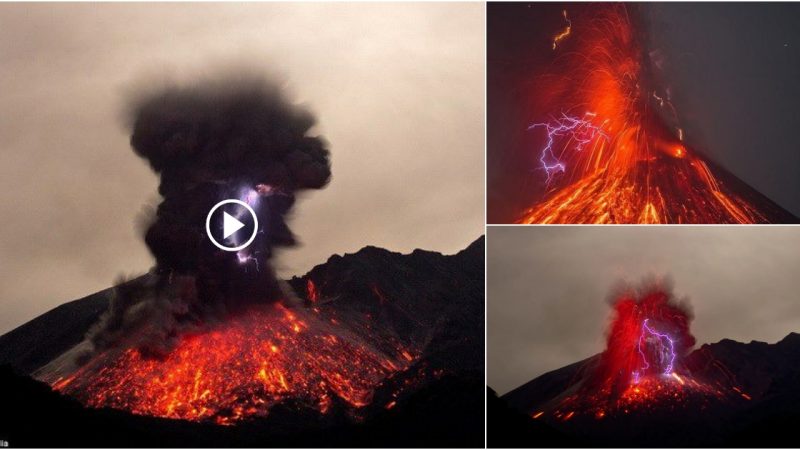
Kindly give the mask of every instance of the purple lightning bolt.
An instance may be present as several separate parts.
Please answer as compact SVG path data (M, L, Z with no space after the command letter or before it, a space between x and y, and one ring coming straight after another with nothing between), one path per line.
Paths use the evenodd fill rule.
M651 367L642 348L642 341L647 339L646 335L647 333L658 338L658 348L661 353L662 361L666 359L664 352L666 349L669 353L669 361L666 367L663 371L664 376L672 373L675 358L674 343L670 336L666 334L660 333L651 328L648 324L649 319L645 319L642 326L642 332L639 338L638 345L638 351L642 357L644 364L643 371ZM634 383L638 383L640 375L639 371L634 371L633 373ZM663 345L664 340L668 341L668 346Z
M254 189L247 187L240 189L239 198L255 209L258 208L260 197L269 195L273 192L273 188L266 185L260 184ZM238 261L240 265L248 265L252 262L255 266L257 272L259 269L258 259L251 253L249 249L245 249L237 252ZM242 219L243 215L245 214L243 210L239 210L233 215L238 219ZM239 243L236 239L236 235L234 235L229 238L235 243L233 244L238 245Z
M574 151L580 152L584 146L599 137L609 139L600 127L593 124L590 120L596 117L594 113L586 112L582 118L571 117L562 112L561 117L550 123L536 123L529 126L528 131L539 127L544 128L547 134L547 141L541 152L539 160L547 174L547 182L550 182L555 173L566 171L566 164L555 155L553 148L557 139L567 139L565 146L575 141Z

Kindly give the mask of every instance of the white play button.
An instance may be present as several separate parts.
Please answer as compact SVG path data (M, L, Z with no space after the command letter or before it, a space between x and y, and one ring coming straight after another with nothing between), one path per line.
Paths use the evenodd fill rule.
M241 222L226 212L223 212L223 238L226 239L234 233L244 227L245 225Z
M207 235L213 244L217 247L223 250L232 252L241 250L250 245L254 240L258 232L258 219L253 209L249 204L237 199L229 199L217 203L209 212L206 219L206 229ZM216 239L219 237L219 229L216 227L216 238L212 228L212 218L217 210L224 206L231 204L235 206L228 206L224 209L234 208L236 217L221 209L222 215L222 235L221 240L228 244L233 240L233 246L227 246ZM252 227L249 233L249 238L244 242L240 244L240 239L228 239L238 231L246 227ZM243 219L248 223L246 224L239 220L245 212L251 216L251 220ZM218 213L213 222L219 226L220 219Z

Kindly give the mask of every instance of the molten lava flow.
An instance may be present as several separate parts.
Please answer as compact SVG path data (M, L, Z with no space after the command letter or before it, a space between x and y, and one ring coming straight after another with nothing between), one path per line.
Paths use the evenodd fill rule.
M552 43L554 59L548 73L536 79L531 108L537 115L528 129L540 143L533 150L533 159L546 187L543 198L522 213L519 223L752 223L769 221L766 213L726 185L703 158L685 146L675 109L670 102L668 90L662 93L656 88L646 61L647 53L641 44L643 36L633 20L629 5L603 4L569 20L565 10L562 14L568 25L554 35Z
M307 282L307 298L313 303L317 303L319 300L319 294L317 290L316 286L313 280L310 277Z
M277 304L257 307L212 328L206 333L183 337L172 352L160 359L148 358L135 348L101 355L70 377L53 383L54 388L78 399L88 406L117 408L138 414L227 424L253 416L266 416L273 405L288 401L326 413L336 397L353 409L370 404L375 387L392 374L406 368L415 358L411 350L397 346L394 354L384 353L346 329L338 327L311 310L301 308L289 309Z
M740 389L731 378L704 380L694 377L681 360L696 343L689 329L690 315L684 307L675 301L667 290L657 286L638 291L630 290L619 295L614 304L614 313L607 338L607 347L597 360L582 369L581 378L575 381L565 393L540 409L531 412L532 418L550 417L560 421L569 421L576 417L589 417L600 420L613 416L638 412L672 411L684 408L704 408L713 402L734 399L738 401L749 400L749 396Z

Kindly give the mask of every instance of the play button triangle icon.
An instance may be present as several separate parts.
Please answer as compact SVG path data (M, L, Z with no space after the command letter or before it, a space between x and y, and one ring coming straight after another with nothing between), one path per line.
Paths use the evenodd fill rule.
M226 212L223 211L223 239L227 238L237 231L246 226L241 222Z
M205 225L207 237L216 247L224 251L233 252L241 250L253 243L259 231L258 219L255 212L251 206L243 201L236 199L228 199L219 202L211 208L206 218ZM227 246L218 241L220 237L219 222L219 208L228 204L235 204L242 208L237 208L236 212L232 215L222 210L222 240L228 239L235 233L243 228L247 228L248 237L241 236L233 242L226 242ZM239 220L248 214L251 218L245 218L245 223ZM215 229L212 233L212 220L215 224ZM243 230L242 234L246 234ZM231 244L235 246L228 246Z

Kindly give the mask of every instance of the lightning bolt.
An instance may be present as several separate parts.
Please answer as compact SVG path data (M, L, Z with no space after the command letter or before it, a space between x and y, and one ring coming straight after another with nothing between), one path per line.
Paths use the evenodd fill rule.
M539 160L547 175L548 185L555 173L565 173L567 164L555 155L554 148L555 143L566 138L565 149L571 143L575 142L574 151L579 152L588 144L600 136L607 141L608 137L603 131L601 126L594 125L591 120L597 115L591 112L586 112L582 118L572 117L562 112L560 117L549 123L536 123L529 126L528 131L538 128L544 128L547 134L547 140L541 151Z
M246 265L251 262L255 264L256 271L259 271L259 265L258 260L256 257L246 253L243 249L242 251L237 252L237 258L240 265Z
M281 194L281 190L272 186L264 184L258 184L253 188L246 186L240 189L238 198L252 207L256 211L259 209L261 197L267 197ZM256 271L260 271L259 266L258 251L250 252L247 248L237 252L238 263L245 266L254 263ZM242 219L247 214L242 208L233 214L238 219ZM228 238L236 245L240 244L235 234ZM262 224L262 228L257 231L260 235L266 232ZM266 207L269 205L264 205L261 207Z
M671 375L673 370L675 357L674 342L670 336L666 334L660 333L649 326L648 323L649 319L645 319L642 325L642 331L639 338L638 345L638 351L642 358L644 365L642 368L642 374L650 367L647 357L642 347L642 342L647 340L647 333L656 337L658 342L658 350L661 354L661 359L664 360L668 357L669 361L666 367L663 371L663 375ZM634 383L638 383L640 376L640 371L633 371ZM668 346L663 345L664 341L668 342ZM665 355L665 350L669 352L668 356Z
M256 190L248 187L242 188L240 191L239 199L245 202L256 210L258 205L260 196L267 195L272 192L264 185L258 185ZM246 266L252 263L254 263L256 271L259 271L259 263L257 258L246 250L241 250L236 253L239 264ZM245 214L243 210L239 209L234 215L238 219L242 219ZM234 242L235 246L239 244L234 235L229 238Z

